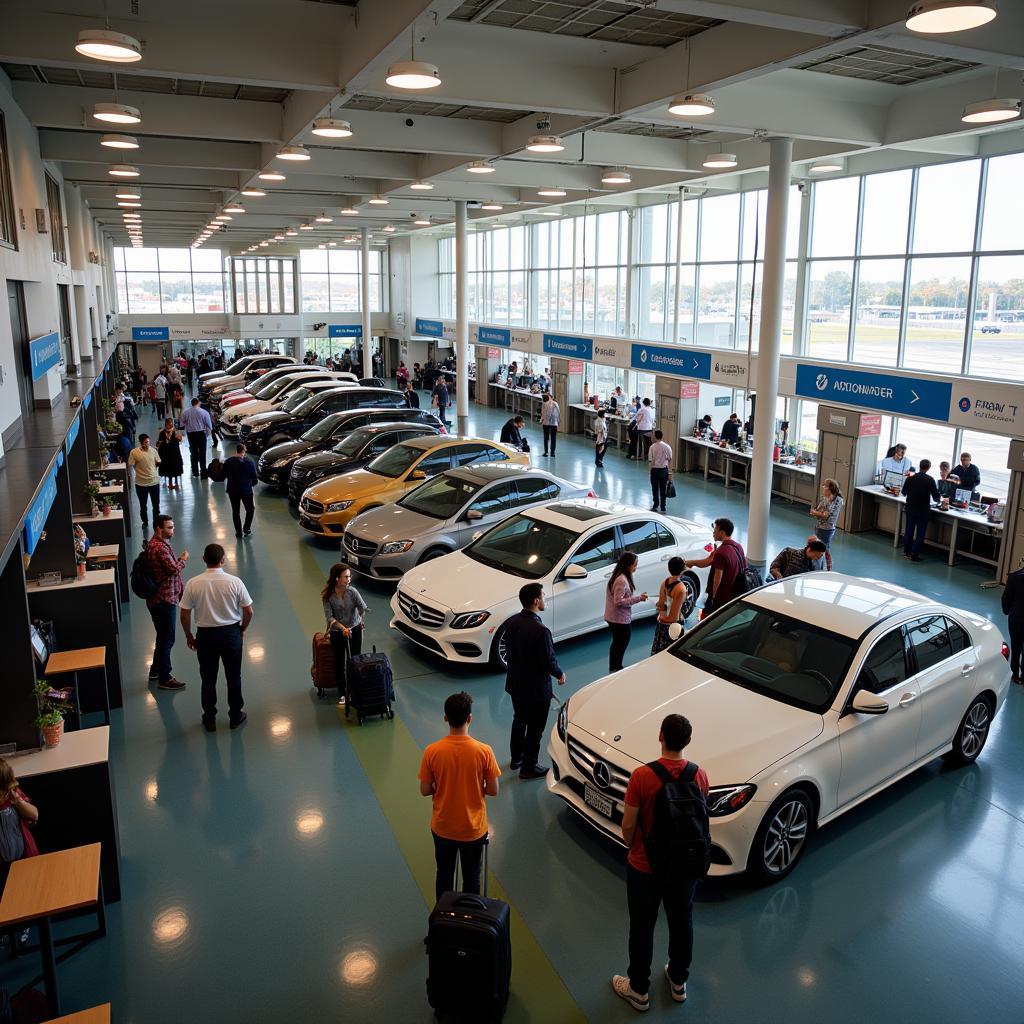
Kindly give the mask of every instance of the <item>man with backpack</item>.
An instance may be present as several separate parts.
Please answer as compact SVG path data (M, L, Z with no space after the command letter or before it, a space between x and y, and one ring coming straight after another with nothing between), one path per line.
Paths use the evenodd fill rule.
M692 908L696 882L706 875L710 862L710 832L706 801L709 785L706 773L681 753L691 740L692 728L687 718L673 713L664 718L659 734L662 757L633 771L626 791L622 828L623 837L628 846L627 898L630 921L628 974L612 976L612 991L642 1013L650 1007L649 990L655 928L660 905L664 904L669 932L669 960L663 969L673 1001L685 1003L693 941Z
M707 595L703 611L706 615L747 591L748 587L744 575L747 565L742 545L732 539L734 524L729 518L720 517L713 522L713 538L717 545L714 551L707 557L699 560L689 560L684 563L686 568L711 568L707 584Z
M175 640L175 625L178 603L183 592L182 572L189 558L189 551L183 551L180 557L176 557L170 543L174 533L174 523L171 515L161 514L154 517L154 531L145 548L149 570L155 589L146 599L156 634L153 657L149 674L149 682L157 682L159 689L175 691L184 689L186 684L172 675L171 653Z

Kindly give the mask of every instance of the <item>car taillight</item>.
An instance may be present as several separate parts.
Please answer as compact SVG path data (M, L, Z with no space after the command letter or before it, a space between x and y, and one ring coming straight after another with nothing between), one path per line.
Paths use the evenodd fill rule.
M1001 645L1001 653L1004 658L1009 662L1010 651L1009 646L1004 641Z
M714 547L713 545L709 543L704 546L704 550L709 553L713 552L714 551Z
M592 489L588 491L587 498L592 498L590 499L597 498L597 497L596 493L595 493Z

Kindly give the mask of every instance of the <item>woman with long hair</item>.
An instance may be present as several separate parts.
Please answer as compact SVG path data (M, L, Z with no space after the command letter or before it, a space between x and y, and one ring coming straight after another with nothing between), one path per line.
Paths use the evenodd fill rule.
M339 692L338 705L345 705L345 683L347 676L348 658L361 653L364 615L369 609L360 594L352 585L352 569L344 563L335 563L330 569L328 579L321 593L327 631L331 641L334 655L336 679Z
M635 594L633 575L638 564L638 556L629 550L619 557L606 588L604 619L612 635L612 640L609 655L609 673L622 669L624 656L631 637L632 606L648 600L648 593Z
M180 445L183 436L175 426L172 418L166 418L157 439L157 452L159 456L159 473L167 482L168 489L180 489L181 479L183 472L183 461Z
M843 509L844 499L838 481L832 478L827 478L822 481L821 496L815 508L810 511L810 515L818 521L815 530L816 537L825 544L826 569L831 572L832 566L832 560L830 552L830 544L836 530L837 521Z

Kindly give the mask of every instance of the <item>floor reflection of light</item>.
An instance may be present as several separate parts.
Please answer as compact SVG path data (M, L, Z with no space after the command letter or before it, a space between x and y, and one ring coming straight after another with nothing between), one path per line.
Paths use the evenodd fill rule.
M157 703L155 696L153 693L150 692L146 694L146 701L147 705L151 707L155 707Z
M166 945L174 944L183 938L189 929L189 921L188 916L182 908L170 908L157 916L153 923L153 935L157 942Z
M292 720L283 716L277 716L270 720L269 728L272 736L276 739L282 739L286 738L290 735L292 728Z
M250 660L257 661L261 661L265 656L265 648L261 645L254 645L248 648L248 653Z
M147 800L152 803L155 803L159 794L159 789L157 781L155 779L151 779L146 783L145 790L145 795Z
M803 987L808 988L813 987L816 982L816 975L812 968L805 966L798 969L797 974L798 981Z
M322 829L324 822L323 814L317 810L306 810L299 813L295 822L295 826L298 833L302 836L309 836L314 835Z
M357 950L346 955L340 966L340 973L343 981L349 986L362 986L370 983L376 975L378 965L376 957L368 950Z

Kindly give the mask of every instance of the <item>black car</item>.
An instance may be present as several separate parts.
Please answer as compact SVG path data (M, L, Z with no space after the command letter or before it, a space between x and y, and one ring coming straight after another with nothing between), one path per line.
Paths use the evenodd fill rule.
M259 454L271 446L299 437L330 413L352 409L373 407L388 408L407 407L402 392L394 390L347 386L322 390L302 401L299 397L305 389L300 388L276 410L257 414L244 420L239 428L239 438L253 454Z
M349 472L361 468L374 458L398 443L420 436L441 434L443 430L439 421L434 424L392 421L355 429L329 450L304 455L293 463L288 482L289 502L297 506L304 490L327 476Z
M445 432L438 418L428 410L400 408L356 409L331 414L304 433L299 439L278 444L266 449L257 461L257 476L265 483L278 488L287 488L292 465L300 457L332 448L344 437L356 429L379 422L421 424L436 428L440 432Z

